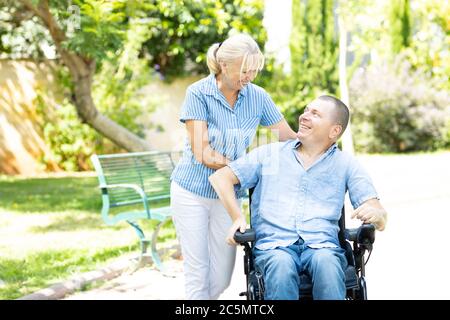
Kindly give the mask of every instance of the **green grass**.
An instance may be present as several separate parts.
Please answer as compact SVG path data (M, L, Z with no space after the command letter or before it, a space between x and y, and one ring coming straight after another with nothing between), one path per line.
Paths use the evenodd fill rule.
M3 288L0 288L0 297L3 299L15 299L46 287L56 282L65 280L70 277L80 273L89 271L102 265L106 262L123 254L137 250L137 243L136 245L117 248L105 249L91 252L87 249L83 250L72 250L70 249L58 251L43 251L29 255L24 259L0 259L0 272L2 279L6 284Z
M79 210L95 213L101 208L101 201L100 190L97 188L98 184L96 177L82 178L69 177L67 178L47 178L25 179L17 179L2 177L0 180L0 208L4 208L19 213L56 211Z
M0 249L0 299L14 299L47 287L57 282L63 281L77 274L97 269L124 254L139 254L139 242L134 230L125 222L112 226L107 226L101 218L100 211L102 206L100 191L97 187L97 177L78 177L22 179L0 176ZM159 233L158 246L163 247L176 237L172 223L168 223ZM152 221L142 221L141 226L149 237L157 222ZM155 206L167 205L168 201L162 201ZM119 207L113 211L121 211Z

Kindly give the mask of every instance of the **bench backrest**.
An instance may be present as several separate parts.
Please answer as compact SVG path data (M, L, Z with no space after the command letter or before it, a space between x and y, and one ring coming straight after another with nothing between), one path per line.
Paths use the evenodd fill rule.
M170 195L170 176L175 166L176 155L169 152L140 152L138 153L131 153L104 155L98 155L93 157L93 162L99 178L100 186L104 185L127 184L135 184L142 188L149 200L169 199ZM117 188L109 188L102 191L108 193L110 205L111 207L136 204L142 201L140 196L133 189Z

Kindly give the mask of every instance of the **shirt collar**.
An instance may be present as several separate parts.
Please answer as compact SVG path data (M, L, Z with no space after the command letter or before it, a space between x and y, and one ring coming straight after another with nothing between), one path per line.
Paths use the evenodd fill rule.
M211 95L214 96L218 94L218 90L215 78L215 75L211 73L206 79L206 80L204 84L201 89L202 92L207 95Z
M203 87L202 88L202 92L207 95L215 96L217 97L221 95L221 93L217 85L216 79L214 74L210 74L206 79L206 81ZM247 93L249 89L248 88L251 84L250 82L249 84L239 91L239 96L246 96Z
M334 151L337 147L337 143L333 143L327 150L324 154L325 155L326 155ZM298 138L294 140L294 144L293 149L297 149L301 144L301 142Z
M301 142L298 138L294 140L294 144L293 149L297 149L301 144Z
M249 83L244 87L244 88L239 91L239 95L245 97L249 89L248 87L253 84Z

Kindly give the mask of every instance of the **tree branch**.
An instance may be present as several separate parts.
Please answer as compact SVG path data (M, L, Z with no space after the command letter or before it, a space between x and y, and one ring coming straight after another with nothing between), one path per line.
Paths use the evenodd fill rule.
M83 71L88 69L92 62L92 59L85 58L69 52L63 48L61 44L66 38L64 31L60 27L50 12L48 2L47 0L41 0L36 8L29 0L18 0L25 8L27 10L40 18L49 32L62 59L68 68L71 69L71 73L75 80L82 77L88 77L92 70L85 72Z
M60 49L60 43L66 39L64 32L61 29L52 15L49 10L48 1L46 0L41 0L37 8L28 0L19 0L20 3L29 11L33 13L41 19L48 29L54 41L56 46Z
M29 11L33 12L35 16L41 17L41 14L39 10L35 7L33 5L29 0L19 0L20 3Z
M30 0L19 0L25 9L41 19L45 27L48 29L63 62L68 68L74 84L74 103L81 121L86 123L119 146L131 151L142 151L151 149L150 143L130 132L125 128L98 112L94 103L91 90L93 76L95 73L95 60L64 48L61 43L67 39L66 35L50 12L48 0L40 0L38 6L34 6Z

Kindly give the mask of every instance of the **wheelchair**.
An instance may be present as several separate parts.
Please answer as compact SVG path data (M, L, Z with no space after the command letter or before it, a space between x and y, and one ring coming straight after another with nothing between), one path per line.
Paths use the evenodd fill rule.
M373 224L362 224L359 228L345 229L345 211L343 207L339 223L339 232L338 236L341 247L345 250L345 254L348 264L345 271L346 281L346 300L367 300L367 289L365 277L365 266L370 257L375 239L375 228ZM242 233L237 230L233 238L236 242L244 247L244 270L246 277L246 291L239 294L239 296L246 296L247 300L264 300L264 280L262 274L255 269L252 252L253 247L256 236L255 231L251 228ZM312 300L312 284L311 277L305 272L300 273L300 299ZM251 206L251 194L253 190L250 190L249 197L249 209ZM365 258L366 252L368 255L366 260Z

